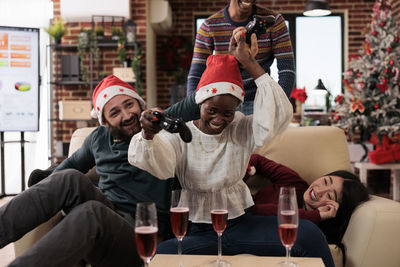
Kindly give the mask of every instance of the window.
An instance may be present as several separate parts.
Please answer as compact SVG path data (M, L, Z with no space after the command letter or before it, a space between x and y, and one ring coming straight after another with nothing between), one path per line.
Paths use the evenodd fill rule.
M342 75L344 67L344 15L341 13L335 13L329 16L319 17L306 17L299 14L283 14L284 18L286 19L290 34L295 55L296 67L296 87L301 88L306 87L308 95L312 89L316 87L319 78L332 95L331 102L335 96L342 93ZM271 68L271 75L274 79L278 78L276 63Z
M306 87L308 95L310 92L318 83L318 79L321 79L323 83L332 95L331 102L337 94L342 94L342 75L344 67L344 13L333 13L329 16L319 17L307 17L300 14L288 13L283 14L290 34L295 56L296 68L296 87L301 88ZM196 33L202 23L209 15L200 15L195 18ZM278 81L278 72L275 59L275 61L271 67L271 77Z

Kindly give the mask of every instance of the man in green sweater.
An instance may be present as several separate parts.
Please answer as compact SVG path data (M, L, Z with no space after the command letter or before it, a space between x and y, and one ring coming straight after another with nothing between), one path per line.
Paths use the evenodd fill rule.
M127 151L131 137L141 130L139 119L142 111L145 107L145 102L130 85L111 75L101 81L94 91L92 115L98 119L100 124L85 140L81 148L59 165L51 175L24 191L0 208L0 248L19 239L29 231L49 219L62 210L64 218L30 249L12 262L9 266L71 266L83 260L95 266L140 266L142 262L137 253L133 231L135 210L137 202L156 202L159 226L159 236L165 239L171 237L169 221L169 210L170 192L174 185L174 178L162 182L148 173L129 164L127 158ZM173 109L169 114L178 116L180 112L186 111L186 116L196 116L198 110L196 105L192 105L189 98L189 104L183 104ZM97 188L85 174L90 169L95 166L100 179Z

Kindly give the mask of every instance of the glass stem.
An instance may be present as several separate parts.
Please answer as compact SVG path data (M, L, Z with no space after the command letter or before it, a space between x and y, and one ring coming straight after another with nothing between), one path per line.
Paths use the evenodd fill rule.
M218 259L221 260L222 258L222 244L221 239L222 233L218 233Z
M182 267L183 266L182 259L182 243L183 237L179 238L178 239L178 251L179 263L179 267Z
M182 255L182 239L184 238L178 238L178 255Z
M286 248L286 263L289 263L290 261L290 251L291 247L289 246L285 246Z

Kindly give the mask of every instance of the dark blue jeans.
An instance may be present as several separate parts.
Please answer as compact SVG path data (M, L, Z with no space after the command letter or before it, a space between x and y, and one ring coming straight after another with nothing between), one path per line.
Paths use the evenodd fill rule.
M285 256L285 248L282 246L278 232L277 218L273 216L255 216L248 212L238 218L228 221L228 225L222 236L222 255L251 254L259 256ZM300 219L299 224L297 239L291 251L291 255L295 257L321 257L326 267L334 267L334 263L325 236L317 226L310 221ZM212 255L216 255L218 247L217 240L217 236L211 224L192 223L189 227L188 233L183 240L183 254ZM171 239L158 244L157 253L164 254L177 254L177 239Z
M34 266L47 267L70 267L84 259L93 266L99 267L104 266L142 266L142 262L137 253L135 242L133 218L121 217L116 211L114 206L99 189L94 186L88 177L77 171L71 169L55 173L18 195L0 208L0 248L19 239L26 233L42 223L47 221L62 209L67 215L31 248L22 255L14 260L9 266L16 267ZM159 216L159 222L165 225L170 225L163 220L164 216Z

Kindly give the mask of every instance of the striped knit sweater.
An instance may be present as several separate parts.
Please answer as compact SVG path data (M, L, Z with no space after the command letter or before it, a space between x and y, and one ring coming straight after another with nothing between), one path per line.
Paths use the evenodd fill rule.
M241 22L234 22L230 17L228 13L228 6L208 18L201 26L197 33L196 38L191 66L188 77L187 90L187 96L195 92L202 74L206 67L206 61L209 55L214 54L225 54L229 53L229 45L233 30L240 26L246 26L249 21ZM278 14L274 25L264 34L258 39L258 44L259 50L256 59L265 71L268 73L275 57L277 60L277 65L279 73L279 84L283 89L288 97L289 97L294 86L295 74L294 57L289 34L285 21L282 15ZM252 78L247 71L241 70L245 91L245 101L253 101L256 93L256 86ZM253 14L260 13L256 10L267 12L267 11L254 5Z

